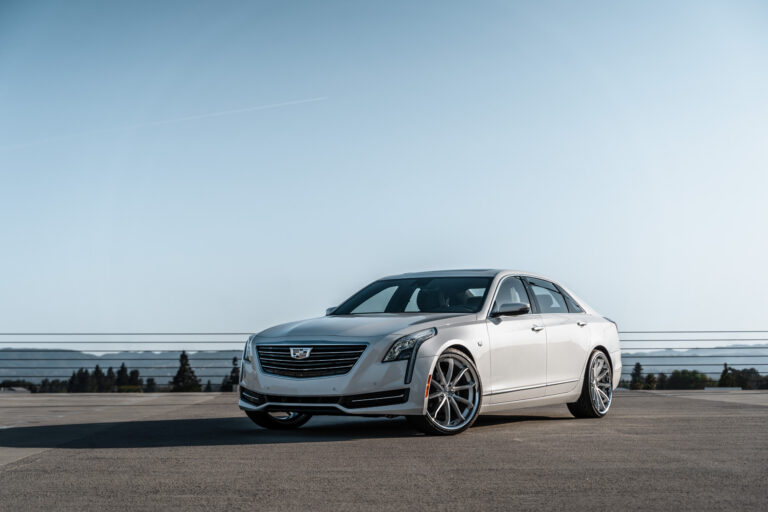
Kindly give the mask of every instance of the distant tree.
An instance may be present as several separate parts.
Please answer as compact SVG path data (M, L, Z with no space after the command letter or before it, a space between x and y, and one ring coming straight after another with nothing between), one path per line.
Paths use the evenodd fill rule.
M104 380L104 390L107 392L113 392L116 385L116 376L114 371L112 367L110 366L107 371Z
M204 389L205 392L211 392L213 391L211 381L212 380L208 379L206 385Z
M176 392L197 392L201 391L200 379L198 379L190 365L188 356L185 351L181 351L179 368L176 375L171 382L171 391Z
M144 381L140 378L140 374L139 370L135 369L131 370L129 374L128 385L133 386L142 386Z
M231 383L232 381L233 386L238 386L240 379L240 369L239 362L237 357L233 357L232 363L233 367L230 373Z
M643 369L642 365L638 361L634 366L631 374L630 389L634 390L638 390L643 388L643 379L642 375Z
M76 374L73 370L72 376L69 378L67 386L67 392L72 393L76 392L75 391L77 380Z
M666 389L702 389L707 386L714 385L714 382L705 375L695 370L685 370L674 370L668 379Z
M89 371L86 369L81 368L76 371L75 378L74 388L73 392L80 393L86 393L91 391L91 377Z
M727 363L723 363L723 370L721 373L718 383L718 387L735 387L735 380L732 374L729 370Z
M657 378L657 382L656 389L667 389L667 384L668 378L666 374L664 373L659 373L659 374Z
M105 375L98 364L97 364L94 369L92 377L91 390L95 392L104 392L108 390L105 387Z
M154 378L148 378L146 382L146 385L144 391L149 393L152 392L156 392L156 383Z
M67 385L67 381L58 380L58 379L51 380L47 379L43 379L39 387L39 393L57 393L66 392L68 387Z
M125 363L122 363L118 370L115 383L117 387L129 385L129 375Z
M657 380L654 374L650 373L645 376L644 382L643 389L648 390L655 390L657 386Z
M239 383L240 377L240 371L238 363L238 358L234 357L232 361L233 367L229 375L228 375L223 379L220 390L223 391L230 392L234 390Z
M726 362L717 385L720 387L739 387L746 390L757 389L766 389L768 386L768 377L760 375L758 371L754 368L744 369L736 369L729 367Z

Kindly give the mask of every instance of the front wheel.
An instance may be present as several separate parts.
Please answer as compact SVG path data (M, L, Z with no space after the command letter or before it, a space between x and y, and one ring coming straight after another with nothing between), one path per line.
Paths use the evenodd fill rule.
M297 412L278 412L274 413L257 411L246 411L247 416L256 424L264 428L276 430L287 430L299 428L313 417L309 414Z
M611 366L606 354L599 350L594 350L590 356L585 373L581 395L577 401L567 404L569 410L576 418L600 418L606 415L612 402L613 379Z
M427 398L427 414L423 416L407 416L408 421L419 430L427 434L436 435L453 435L464 431L474 423L478 415L481 403L482 388L475 365L463 352L453 349L448 349L440 355L433 372Z

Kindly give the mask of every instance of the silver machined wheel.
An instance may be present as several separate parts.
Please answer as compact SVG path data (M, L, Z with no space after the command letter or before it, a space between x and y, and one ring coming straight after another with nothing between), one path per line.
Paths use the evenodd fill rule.
M590 398L595 409L600 415L606 414L612 402L612 373L610 364L604 353L597 351L593 356L590 363L589 376L589 386Z
M445 353L439 357L433 374L428 395L427 410L427 416L429 420L442 429L451 431L461 429L473 419L480 402L480 397L477 373L473 366L467 364L460 358L450 353Z

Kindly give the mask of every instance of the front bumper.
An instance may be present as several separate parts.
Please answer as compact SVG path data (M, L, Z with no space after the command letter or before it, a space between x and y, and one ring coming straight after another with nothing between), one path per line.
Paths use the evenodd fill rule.
M409 401L410 388L374 393L343 396L296 396L264 395L241 387L240 394L241 408L249 410L264 410L268 412L290 411L332 415L341 414L360 414L356 410L378 408L391 405L400 405ZM243 407L242 402L247 403L249 407Z
M347 374L310 378L294 378L265 373L260 367L258 356L254 354L252 362L243 364L240 386L239 408L248 411L301 411L316 414L378 415L424 415L426 406L425 394L427 378L432 368L433 357L416 357L411 383L405 384L407 361L381 363L384 353L389 347L389 342L370 344L353 368ZM298 342L292 341L294 347Z

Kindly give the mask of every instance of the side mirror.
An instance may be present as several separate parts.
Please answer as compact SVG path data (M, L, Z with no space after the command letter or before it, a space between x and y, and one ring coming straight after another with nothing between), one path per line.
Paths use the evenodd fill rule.
M526 314L530 312L530 305L525 303L507 303L503 304L491 312L490 317L510 316L514 316Z
M337 308L338 307L329 307L331 308L327 308L325 312L325 316L327 316L333 313Z

